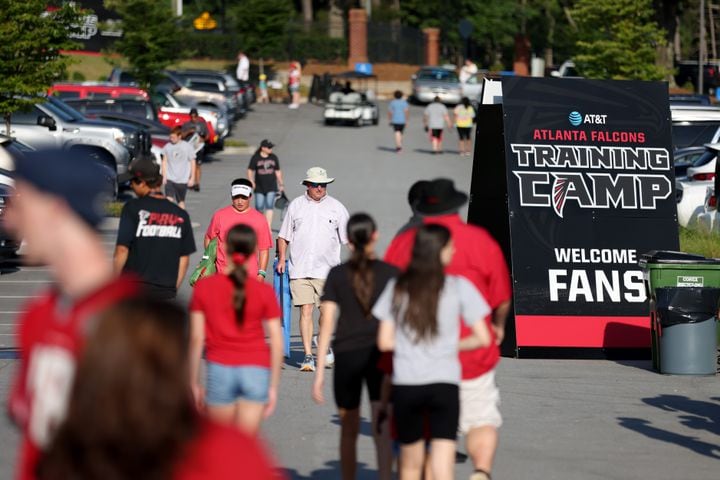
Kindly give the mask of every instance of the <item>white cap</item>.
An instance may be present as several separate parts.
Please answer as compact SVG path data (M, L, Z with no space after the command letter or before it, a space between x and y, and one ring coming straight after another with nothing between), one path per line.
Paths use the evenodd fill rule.
M253 191L252 187L245 185L239 184L241 185L232 185L231 190L231 198L236 196L241 195L248 197L252 195Z

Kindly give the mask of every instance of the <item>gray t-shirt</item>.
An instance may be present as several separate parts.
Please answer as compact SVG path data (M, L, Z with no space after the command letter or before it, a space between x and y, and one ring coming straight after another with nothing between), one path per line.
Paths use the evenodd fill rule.
M162 148L161 155L167 159L167 165L166 180L176 183L186 183L190 180L191 168L191 163L195 158L195 152L192 146L184 140L180 140L175 144L169 142Z
M446 123L444 118L448 115L448 111L445 105L439 102L432 102L426 107L424 112L427 116L428 122L428 128L433 129L443 129Z
M434 338L415 343L415 334L398 325L392 307L396 279L389 281L372 310L372 314L381 321L387 321L395 324L395 348L393 356L393 385L425 385L437 383L459 384L461 380L461 368L458 356L458 347L461 318L470 327L478 321L482 321L491 310L484 298L469 280L459 276L447 275L438 303L438 332Z

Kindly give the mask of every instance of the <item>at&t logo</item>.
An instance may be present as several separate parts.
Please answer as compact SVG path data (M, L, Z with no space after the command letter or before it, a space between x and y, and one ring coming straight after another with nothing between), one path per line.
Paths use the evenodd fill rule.
M607 116L606 114L601 115L599 114L586 114L584 115L577 111L572 111L568 117L569 122L571 125L576 127L582 124L599 124L603 125L606 124Z

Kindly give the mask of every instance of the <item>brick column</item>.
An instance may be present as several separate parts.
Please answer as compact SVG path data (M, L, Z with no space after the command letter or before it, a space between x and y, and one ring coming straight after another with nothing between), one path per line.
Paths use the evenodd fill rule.
M439 62L439 42L440 28L424 28L423 32L425 36L425 64L429 66L436 66Z
M368 61L367 52L367 15L365 9L349 9L349 41L348 64L351 69L354 68L355 63L363 63Z
M516 76L529 76L530 72L531 47L528 37L521 35L517 35L515 38L515 46L514 51L515 57L513 63L513 70Z

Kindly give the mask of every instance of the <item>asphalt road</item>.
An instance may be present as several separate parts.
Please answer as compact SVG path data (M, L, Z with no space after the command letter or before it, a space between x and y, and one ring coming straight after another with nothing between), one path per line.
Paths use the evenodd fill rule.
M528 360L502 359L498 372L505 422L493 477L497 479L654 479L716 479L720 470L720 381L715 377L662 376L649 371L649 361ZM471 161L456 154L456 134L448 134L445 155L431 156L427 138L421 127L420 109L413 107L403 154L394 154L391 130L383 122L377 127L323 127L320 108L306 104L294 112L281 105L257 105L248 118L238 123L233 136L257 145L265 137L275 142L290 197L302 194L301 180L306 169L319 164L337 179L328 190L354 212L363 210L375 216L381 232L380 252L410 215L405 201L407 188L418 178L452 177L460 189L469 190ZM262 434L292 479L339 479L337 442L339 429L329 381L326 385L328 404L318 407L310 400L311 374L298 372L297 363L302 355L294 319L293 354L284 368L277 414L265 423ZM201 193L190 192L188 205L199 246L212 211L229 203L229 181L245 174L249 154L220 154L204 167ZM48 271L40 267L31 268L6 266L0 276L0 346L11 346L14 320L27 298L48 285ZM18 437L5 419L0 419L0 478L10 478L15 461ZM375 478L375 462L365 404L359 447L359 479ZM0 397L5 400L15 361L0 359ZM466 478L471 470L469 463L457 465L458 478ZM110 253L115 233L109 230L102 235ZM180 296L186 300L190 289L185 285ZM280 226L276 215L275 230Z

